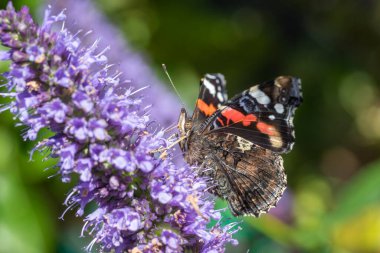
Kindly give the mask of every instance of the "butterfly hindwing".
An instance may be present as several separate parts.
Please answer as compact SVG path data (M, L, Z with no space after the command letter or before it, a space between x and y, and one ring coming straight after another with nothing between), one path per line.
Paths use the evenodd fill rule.
M278 153L285 153L291 150L295 140L294 131L293 120L295 109L299 106L302 101L302 93L299 79L291 77L278 77L275 80L256 85L232 98L209 119L207 124L204 128L204 134L217 132L234 134L243 138L257 145Z
M201 79L200 86L200 90L198 100L197 98L195 109L193 115L193 122L196 124L200 124L213 114L223 104L227 101L226 81L222 74L207 74Z
M205 169L213 166L214 170L206 169L202 172L214 181L211 185L215 185L218 187L211 187L211 192L226 199L228 201L232 214L236 216L245 215L253 215L257 217L262 213L266 212L278 202L286 187L286 177L281 156L269 150L253 145L243 138L230 134L213 134L209 136L212 143L222 143L219 145L215 145L213 151L206 158L204 164Z

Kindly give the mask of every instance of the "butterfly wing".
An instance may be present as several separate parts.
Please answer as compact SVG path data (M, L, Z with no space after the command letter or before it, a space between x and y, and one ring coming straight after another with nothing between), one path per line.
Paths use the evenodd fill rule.
M299 78L281 76L272 81L265 82L252 87L237 95L230 100L210 117L203 126L202 130L204 134L220 133L230 133L241 137L259 146L273 151L279 153L285 153L291 151L295 139L293 121L295 110L302 102L302 94L300 82Z
M215 151L206 156L203 165L203 169L202 173L212 179L211 185L215 186L209 190L213 193L224 198L228 201L232 214L236 216L245 215L253 215L257 217L262 213L266 213L271 207L275 206L282 195L286 187L286 177L283 166L283 161L280 155L268 150L255 145L244 139L235 135L227 134L217 134L209 136L215 144L222 142L222 145L215 145Z
M195 109L193 113L192 120L194 124L198 125L205 121L209 117L216 111L217 111L219 107L227 101L226 81L222 74L207 74L201 79L200 86L200 90L198 100L197 98Z

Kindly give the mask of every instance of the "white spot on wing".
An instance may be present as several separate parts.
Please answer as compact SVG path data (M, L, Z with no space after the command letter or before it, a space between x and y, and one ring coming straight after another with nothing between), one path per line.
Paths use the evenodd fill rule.
M216 94L216 90L214 85L206 79L203 80L203 85L207 88L211 95L215 96Z
M226 81L224 77L225 76L221 74L217 74L217 77L220 79L223 86L226 86Z
M283 146L283 142L281 137L279 136L269 136L269 141L270 141L272 146L276 148L281 148Z
M239 145L238 149L239 148L242 152L251 150L253 144L249 141L241 137L237 136L237 140Z
M274 108L278 114L282 114L284 111L284 106L281 104L278 103L274 105Z
M272 120L276 119L275 118L275 116L273 115L269 115L269 119Z
M254 98L256 99L258 103L265 105L269 104L270 103L270 99L264 92L259 89L258 90L258 86L254 86L249 90L249 94Z
M224 100L224 98L222 92L219 91L217 94L217 97L219 101L223 102Z

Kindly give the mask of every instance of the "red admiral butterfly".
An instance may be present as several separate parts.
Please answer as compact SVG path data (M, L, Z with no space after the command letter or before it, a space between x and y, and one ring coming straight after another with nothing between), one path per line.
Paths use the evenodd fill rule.
M277 204L286 187L286 175L284 171L281 154L289 152L292 148L295 138L294 133L293 120L295 109L302 103L301 79L287 76L281 76L273 80L256 85L227 101L226 83L223 74L206 74L200 84L200 92L192 118L187 117L186 109L182 109L178 125L182 139L179 143L185 159L191 165L196 165L199 169L199 175L211 178L210 187L210 192L227 200L233 215L251 215L258 216Z

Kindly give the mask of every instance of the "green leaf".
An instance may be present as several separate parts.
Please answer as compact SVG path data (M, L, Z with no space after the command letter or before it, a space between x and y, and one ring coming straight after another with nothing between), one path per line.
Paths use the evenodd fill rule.
M38 191L27 187L24 183L20 172L19 163L20 151L14 141L9 131L4 128L0 128L0 226L0 253L11 252L29 252L33 253L44 252L49 252L53 244L54 230L53 225L50 221L56 218L51 216L51 212L46 208L47 204L43 199L36 197Z
M335 222L344 220L351 217L357 213L364 208L376 203L380 203L380 161L378 161L362 169L346 186L346 187L342 189L337 198L336 209L332 212L329 220L334 220Z

